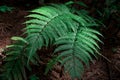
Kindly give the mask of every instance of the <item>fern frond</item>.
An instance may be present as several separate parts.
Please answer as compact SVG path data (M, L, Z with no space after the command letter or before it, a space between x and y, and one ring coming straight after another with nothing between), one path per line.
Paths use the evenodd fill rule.
M5 80L26 80L26 76L25 67L29 69L30 69L30 67L27 63L28 59L27 50L26 48L28 47L28 42L24 39L20 37L12 37L11 39L16 41L14 44L10 45L7 46L7 51L5 52L6 54L6 58L4 60L5 64L3 66L4 71L2 75L0 75L4 78L2 79L4 80L5 77ZM37 60L38 59L34 57L34 59L31 59L31 62L35 64L35 63Z
M84 28L77 29L79 30L75 33L71 33L66 35L66 36L58 38L58 39L55 44L59 46L55 49L54 53L56 53L60 52L59 56L57 57L62 58L62 60L61 64L64 65L65 70L69 72L69 73L72 77L73 78L79 78L82 76L79 76L83 73L84 69L84 67L83 69L84 64L88 66L89 66L89 61L92 61L92 56L90 55L94 55L96 57L95 53L98 53L99 47L100 46L98 46L96 41L100 41L101 42L97 36L96 34L102 35L100 33L95 30L88 28L82 27Z
M23 52L23 48L26 43L26 40L22 39L24 38L17 37L13 37L12 40L20 41L18 42L20 43L17 42L11 45L10 45L6 47L10 49L7 51L6 52L6 58L4 59L5 65L4 63L3 67L5 70L2 75L3 78L5 78L5 80L23 80L24 79L25 80L26 79L25 66L26 63L25 63L27 59L25 56L25 53Z
M27 34L28 34L27 38L26 38L29 43L32 44L29 54L29 59L33 56L38 48L40 49L42 46L46 46L46 47L54 42L57 38L66 34L70 31L74 31L75 32L77 28L77 23L83 24L84 26L85 22L84 19L83 19L80 17L71 13L68 8L64 5L55 5L54 3L54 5L42 7L34 10L30 12L32 12L33 13L27 16L28 17L33 18L25 22L27 26L25 29Z
M8 50L6 53L7 56L4 61L5 61L5 64L3 66L5 70L5 72L1 75L5 78L9 80L26 80L25 66L26 67L29 69L30 69L29 63L32 62L33 64L37 64L37 61L39 61L39 57L36 53L37 50L42 48L44 45L44 47L48 47L49 45L53 45L55 42L55 44L57 47L54 52L55 53L60 53L56 58L50 61L50 63L48 63L48 67L46 70L46 74L49 70L54 64L60 61L63 66L64 66L65 70L69 72L72 78L80 78L84 70L84 64L87 66L89 66L89 61L92 61L92 56L95 56L96 58L96 54L94 53L99 53L98 51L100 48L97 42L102 42L97 36L97 35L102 36L99 32L91 28L91 26L97 26L96 22L90 17L88 15L78 14L79 12L76 14L72 13L65 5L61 5L53 4L51 5L42 7L31 11L31 14L26 17L30 18L31 19L25 22L26 26L27 27L23 29L27 30L23 33L27 34L27 37L24 39L20 37L14 37L11 39L17 41L11 45L8 46Z
M101 35L100 33L95 30L86 27L97 26L96 22L90 17L88 15L78 14L79 12L76 15L69 11L71 10L64 5L49 5L51 6L47 6L36 9L31 12L33 13L29 15L26 17L33 18L27 21L26 20L27 27L25 28L28 35L26 39L31 44L29 54L29 59L31 59L34 54L35 54L36 50L41 48L42 46L46 46L46 47L51 44L57 39L58 39L56 43L57 45L61 45L54 51L56 52L54 53L63 51L62 54L59 55L60 59L62 57L64 57L62 64L65 66L65 70L66 68L74 79L74 77L78 77L80 76L79 73L83 73L83 67L82 63L89 65L89 61L93 59L92 58L90 54L94 55L95 57L97 56L93 53L98 53L99 46L98 45L96 42L97 41L101 42L101 40L95 35ZM55 64L59 59L58 57L57 60L54 60L51 62ZM72 33L69 35L67 34ZM79 64L76 63L80 62L79 63ZM69 67L69 68L66 67L70 66Z

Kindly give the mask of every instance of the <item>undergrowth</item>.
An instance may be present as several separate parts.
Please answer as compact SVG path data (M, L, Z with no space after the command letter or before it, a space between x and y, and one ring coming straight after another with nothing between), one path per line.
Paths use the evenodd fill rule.
M15 8L11 7L5 5L1 5L3 6L0 6L0 12L10 12Z
M72 79L76 78L80 79L81 78L84 71L84 66L90 67L89 66L89 62L95 57L99 54L99 50L100 48L98 44L98 42L102 42L99 38L98 36L102 36L96 29L95 31L95 26L99 26L92 17L88 16L88 14L83 12L84 11L80 10L79 11L74 8L70 8L66 6L71 4L69 4L63 5L65 4L52 4L50 5L41 7L30 11L30 15L26 16L30 19L25 22L26 26L24 29L25 30L24 34L27 35L25 38L19 37L12 37L12 40L14 40L13 44L7 46L7 48L4 53L5 53L6 57L4 60L4 64L2 66L2 70L3 68L2 74L0 77L3 80L27 80L26 71L27 68L30 72L31 70L31 64L34 65L39 65L40 60L37 53L36 52L37 50L43 48L41 47L45 47L47 48L52 45L56 47L55 48L53 55L58 55L49 62L45 71L46 75L50 69L51 70L54 65L59 62L64 68L65 71L69 73Z

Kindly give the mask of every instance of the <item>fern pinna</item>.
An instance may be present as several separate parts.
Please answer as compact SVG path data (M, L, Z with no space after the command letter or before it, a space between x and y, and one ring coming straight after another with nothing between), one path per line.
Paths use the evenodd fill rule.
M63 65L65 70L66 71L70 74L72 78L81 78L81 74L83 73L84 69L84 64L87 66L89 66L89 61L92 61L92 55L96 57L96 54L94 53L99 53L98 50L100 49L98 44L97 43L98 41L101 42L97 36L98 35L102 36L99 32L91 28L93 27L90 26L97 26L97 25L94 20L86 14L83 15L79 14L80 12L76 11L76 13L72 13L69 8L65 5L61 4L52 4L52 5L41 7L31 11L31 14L26 17L29 17L31 19L25 22L26 26L24 29L27 35L25 38L17 37L13 37L14 40L16 40L16 42L8 47L6 53L5 63L3 66L4 71L2 75L2 79L5 78L4 80L25 80L27 79L26 76L25 68L28 68L30 71L30 63L33 63L38 64L39 58L37 55L36 50L41 49L44 45L44 47L48 47L50 45L55 45L56 47L54 53L55 55L58 54L58 56L49 62L46 69L46 74L52 67L52 66L58 62L60 62L62 67Z

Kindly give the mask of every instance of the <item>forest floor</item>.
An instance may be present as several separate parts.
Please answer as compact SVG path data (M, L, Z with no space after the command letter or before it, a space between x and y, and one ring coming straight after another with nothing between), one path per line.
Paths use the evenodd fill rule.
M90 64L90 67L85 69L85 72L83 76L82 80L120 80L120 46L118 45L114 46L114 47L112 46L108 48L106 48L108 47L103 45L101 52L104 55L110 54L112 55L107 58L111 61L110 62L105 59L106 58L101 57L97 60L94 60L93 63ZM22 24L26 19L24 17L29 13L25 10L21 9L16 9L11 12L1 13L0 14L0 49L3 48L5 48L6 45L11 44L11 42L10 38L13 36L19 36L25 31L21 30L26 26ZM58 65L55 65L53 70L49 72L49 74L47 76L43 75L44 71L44 65L40 66L42 67L36 68L35 68L34 73L38 72L41 74L39 74L41 78L41 80L71 80L69 75L67 73L61 72L62 68ZM46 54L42 54L42 59L46 59L48 58ZM0 61L0 66L2 65L2 61ZM117 50L113 51L113 49L114 48ZM1 57L2 54L0 54ZM44 52L46 51L41 51ZM1 53L1 50L0 52Z

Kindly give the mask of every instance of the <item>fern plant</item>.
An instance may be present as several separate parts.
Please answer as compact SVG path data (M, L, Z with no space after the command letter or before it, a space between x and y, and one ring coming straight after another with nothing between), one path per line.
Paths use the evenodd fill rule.
M12 39L17 41L15 43L9 46L8 47L6 53L7 57L5 59L5 63L3 66L4 71L2 75L2 77L6 78L6 80L27 80L25 70L26 68L30 70L30 65L36 63L34 64L38 64L39 58L36 52L37 50L42 48L43 47L47 47L51 45L55 45L56 46L55 50L53 54L55 55L57 54L58 56L50 61L47 66L46 71L46 73L51 69L53 65L59 62L60 62L62 67L63 65L65 70L66 71L70 74L72 78L78 78L80 79L82 74L84 70L84 64L87 66L89 66L89 61L92 61L92 55L96 57L96 54L94 53L99 53L99 45L97 44L98 40L100 42L102 41L96 36L98 35L102 36L99 32L93 29L92 26L98 26L93 19L92 21L90 17L88 18L78 15L80 14L75 14L71 12L69 8L65 5L61 4L50 4L52 5L42 7L31 11L31 14L26 17L29 17L31 19L25 22L26 26L25 29L24 27L25 33L23 33L28 35L24 38L18 37L13 37Z

